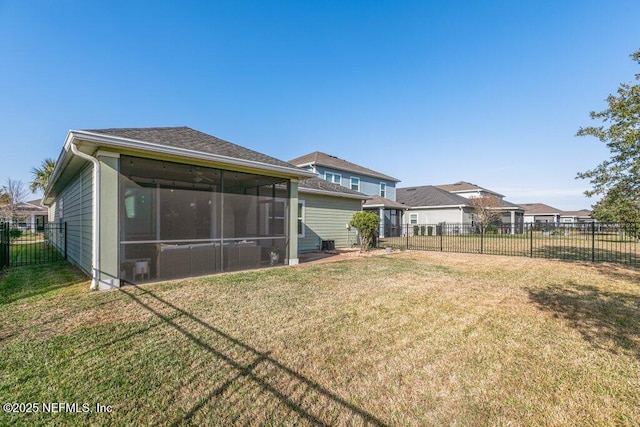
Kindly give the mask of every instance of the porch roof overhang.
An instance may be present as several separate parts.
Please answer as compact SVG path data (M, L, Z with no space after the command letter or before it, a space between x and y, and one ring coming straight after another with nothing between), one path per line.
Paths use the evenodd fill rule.
M246 172L279 177L286 179L303 179L315 177L316 174L294 166L285 166L238 158L156 143L87 131L77 130L69 130L63 148L60 154L43 198L43 204L48 205L52 203L58 190L64 187L85 164L87 162L71 152L71 146L75 145L80 152L94 156L100 151L108 151L116 154L135 155L207 167L227 169L242 172Z
M386 209L407 210L409 207L405 205L386 198L379 196L375 195L370 197L364 205L363 208L366 209L377 209L382 208Z

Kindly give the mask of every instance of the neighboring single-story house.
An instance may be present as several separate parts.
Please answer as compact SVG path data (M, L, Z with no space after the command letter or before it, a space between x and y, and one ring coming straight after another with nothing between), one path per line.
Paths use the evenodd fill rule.
M317 151L288 161L290 163L307 170L316 173L319 178L332 183L337 184L349 189L372 197L372 199L364 205L364 209L375 211L380 215L380 224L379 237L392 237L393 233L399 232L402 221L403 207L396 202L396 187L400 180L385 174L325 153Z
M524 209L524 219L525 223L538 224L545 224L556 225L560 223L560 218L562 214L561 210L542 203L522 203L518 204Z
M579 224L595 222L591 215L592 213L591 211L586 209L575 211L562 211L560 218L560 224Z
M525 210L525 222L535 224L548 224L552 225L569 224L575 224L592 222L591 211L586 209L575 211L564 211L542 203L523 203L519 205Z
M11 225L27 231L42 231L44 228L44 224L48 223L48 209L42 205L42 199L37 199L29 201L16 203L14 210L13 215L17 222L15 223L11 220L8 222L13 224ZM0 211L3 211L3 206L0 206Z
M282 264L297 265L299 249L303 251L317 248L318 241L330 239L344 243L332 230L344 230L353 213L360 210L364 196L355 191L340 191L322 186L308 179L318 175L288 163L186 127L111 129L69 131L44 197L51 221L67 223L67 258L92 276L92 287L102 289L118 287L124 282L136 283L147 280L160 280Z

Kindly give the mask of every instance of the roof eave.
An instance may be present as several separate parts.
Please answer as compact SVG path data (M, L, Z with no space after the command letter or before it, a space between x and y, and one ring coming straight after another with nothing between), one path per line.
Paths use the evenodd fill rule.
M236 158L176 147L170 147L165 145L138 140L84 131L71 131L74 135L83 136L81 139L99 143L112 148L120 148L145 151L186 158L191 158L229 165L253 168L273 172L283 173L301 179L315 177L316 174L294 167L279 166L261 162Z
M146 152L173 156L185 159L192 159L232 166L247 168L268 172L283 174L292 178L302 179L315 177L317 174L295 167L288 167L241 159L175 147L170 147L165 145L92 132L79 130L69 130L63 148L44 194L42 203L46 205L52 201L50 195L53 185L69 162L73 155L70 150L71 145L80 140L96 144L102 147Z

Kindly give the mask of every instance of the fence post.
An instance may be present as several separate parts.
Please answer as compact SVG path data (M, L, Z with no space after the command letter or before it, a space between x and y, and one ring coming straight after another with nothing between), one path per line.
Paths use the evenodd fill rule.
M483 242L484 230L484 226L482 223L480 226L480 254L483 254Z
M444 227L442 226L440 226L440 250L442 253L443 249L443 243ZM437 227L436 230L438 229Z
M591 227L592 247L592 262L595 262L595 222L591 222Z
M405 224L406 226L405 235L406 233L406 249L409 250L409 228L410 224Z
M530 243L530 257L533 258L533 227L530 223L529 227Z

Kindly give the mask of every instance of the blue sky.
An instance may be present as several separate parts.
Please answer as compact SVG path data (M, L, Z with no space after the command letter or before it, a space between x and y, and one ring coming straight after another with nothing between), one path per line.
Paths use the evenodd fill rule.
M640 70L628 55L640 48L640 1L268 1L99 1L0 0L0 132L4 154L0 158L0 183L9 178L30 182L30 169L47 157L58 158L67 130L118 127L188 126L287 161L317 149L399 178L407 186L468 181L504 194L514 203L541 202L566 210L587 208L596 201L582 196L589 183L574 179L576 173L593 167L609 156L605 146L595 139L574 137L578 127L591 124L588 112L605 108L605 98Z

